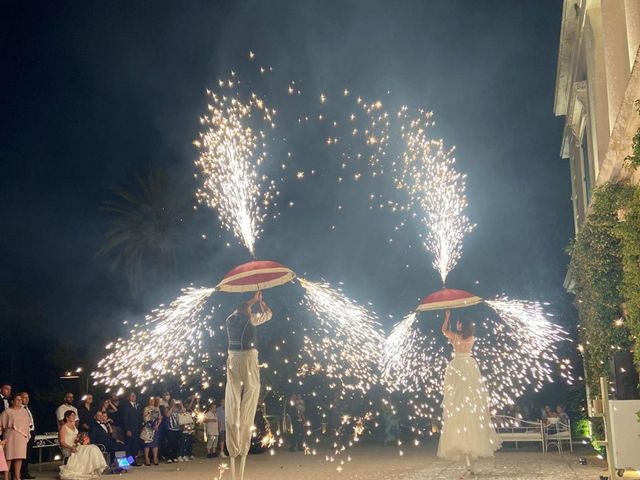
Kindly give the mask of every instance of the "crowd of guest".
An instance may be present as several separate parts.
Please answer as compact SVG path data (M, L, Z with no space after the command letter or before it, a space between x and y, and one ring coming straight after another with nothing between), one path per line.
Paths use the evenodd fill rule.
M138 400L137 394L131 390L123 399L114 394L104 399L96 406L92 394L85 395L77 406L74 405L74 397L72 393L67 393L62 404L56 409L56 416L61 426L68 419L64 417L71 412L75 418L78 433L87 435L92 444L99 444L108 452L125 451L128 458L133 458L132 466L140 466L143 461L145 466L158 465L162 459L168 463L187 462L194 459L193 450L197 411L200 400L194 394L185 400L175 399L166 391L162 396L149 396L144 407ZM207 457L225 456L224 435L224 401L218 408L215 403L209 405L203 419L207 441Z
M9 479L10 473L14 480L31 479L36 478L29 473L28 457L27 453L32 446L35 427L32 414L29 408L29 396L27 392L13 393L11 384L0 384L0 432L2 436L0 452L0 470L3 474L5 480Z
M545 425L551 423L560 423L566 425L569 423L569 417L563 405L557 404L554 409L548 404L539 409L531 406L517 404L512 407L505 409L502 414L514 417L520 420L531 421L536 421L541 420Z
M226 457L224 420L225 414L224 401L207 405L204 413L198 414L199 398L193 394L184 400L174 399L167 391L161 396L149 396L143 409L135 392L131 391L123 399L113 393L96 403L93 394L85 394L78 403L72 392L65 393L62 403L55 410L59 446L64 459L59 475L62 480L74 478L89 478L100 475L108 466L105 458L114 459L115 452L124 451L127 458L133 459L132 466L157 465L163 460L168 463L187 462L194 459L193 446L196 428L196 420L204 424L207 458ZM0 479L24 480L36 478L29 472L29 459L33 444L35 428L33 416L29 407L29 396L27 392L13 393L10 383L0 384Z

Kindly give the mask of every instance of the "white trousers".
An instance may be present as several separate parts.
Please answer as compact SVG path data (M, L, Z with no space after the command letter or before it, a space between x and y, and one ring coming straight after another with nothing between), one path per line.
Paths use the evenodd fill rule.
M227 362L227 380L225 392L225 419L227 448L231 457L243 456L248 454L260 390L260 378L258 362L258 351L254 349L239 351L229 351Z

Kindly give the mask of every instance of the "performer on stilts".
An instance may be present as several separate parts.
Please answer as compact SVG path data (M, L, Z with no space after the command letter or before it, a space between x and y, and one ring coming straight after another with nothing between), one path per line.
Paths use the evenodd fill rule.
M239 305L236 309L226 320L227 331L229 340L227 366L227 380L225 392L226 415L225 417L227 446L229 453L232 480L243 480L247 455L249 451L254 419L260 391L260 378L258 362L257 337L256 327L270 320L273 313L263 300L261 292L257 292L251 299L244 303ZM236 457L240 457L239 473L236 477ZM260 310L254 313L253 308L257 304Z
M442 432L438 448L438 457L452 458L457 460L465 459L467 470L473 473L473 461L480 457L493 457L494 451L500 448L501 441L491 422L489 393L476 362L472 355L472 348L475 340L473 322L467 318L457 319L455 331L450 329L451 311L446 309L442 332L453 346L453 357L445 371L443 398Z

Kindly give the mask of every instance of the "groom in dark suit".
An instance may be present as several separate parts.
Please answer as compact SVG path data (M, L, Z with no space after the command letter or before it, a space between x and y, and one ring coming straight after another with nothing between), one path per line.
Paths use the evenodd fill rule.
M98 411L95 415L93 420L90 423L89 436L92 444L98 444L103 445L108 452L113 453L123 448L123 445L115 441L110 430L110 426L106 421L106 415L104 412Z
M136 393L132 391L122 406L122 426L125 434L124 438L127 454L135 459L131 466L140 466L136 460L140 445L140 434L143 421L142 411L137 401Z

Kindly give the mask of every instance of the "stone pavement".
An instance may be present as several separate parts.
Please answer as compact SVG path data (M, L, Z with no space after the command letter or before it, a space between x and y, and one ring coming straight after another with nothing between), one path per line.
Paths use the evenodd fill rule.
M466 474L462 464L438 459L433 445L410 448L401 457L396 448L365 445L359 445L344 455L344 464L341 471L337 470L341 461L327 462L324 456L314 456L277 450L275 455L264 454L248 456L246 480L319 480L339 478L347 480L461 480L598 480L600 475L606 475L606 465L593 456L593 450L585 449L575 454L551 452L545 455L539 452L510 450L498 452L495 458L482 460L477 463L475 475ZM200 457L193 461L185 463L133 468L123 478L130 480L157 480L218 479L220 459L208 459ZM40 479L56 479L57 465L47 465L39 473L35 465L32 472ZM584 467L577 462L580 456L588 457L588 464ZM222 480L231 479L228 471L223 473Z

